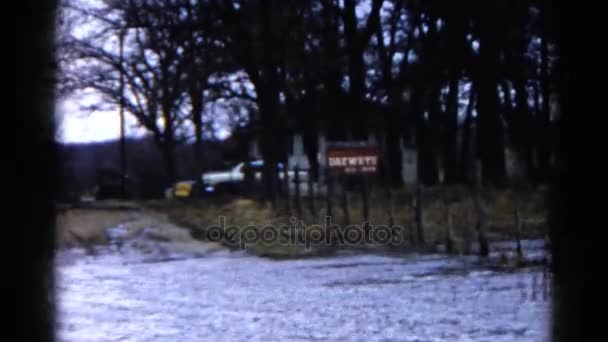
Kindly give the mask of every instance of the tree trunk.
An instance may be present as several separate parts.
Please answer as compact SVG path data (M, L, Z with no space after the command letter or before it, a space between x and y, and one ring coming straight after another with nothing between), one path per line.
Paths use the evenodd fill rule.
M195 131L195 143L194 148L196 168L198 173L202 173L203 166L202 145L202 115L203 109L202 92L198 92L193 89L190 94L190 97L192 108L191 116Z
M175 146L175 128L172 115L171 114L171 109L168 100L163 100L163 111L164 127L161 145L162 152L168 184L166 185L172 185L176 179L176 169Z
M338 13L333 8L333 0L322 0L323 6L322 17L323 15L323 32L322 37L323 55L327 61L324 66L321 78L326 89L323 99L324 116L328 122L327 129L327 137L331 139L344 139L346 135L346 129L348 122L344 110L341 105L342 103L341 97L342 93L341 85L342 75L342 61L341 54L338 50L340 45L340 34L339 32L340 20Z
M548 54L548 42L546 37L543 37L541 45L541 76L540 74L542 97L542 109L538 118L538 124L536 132L539 140L538 151L540 174L541 180L546 180L549 174L550 164L550 148L551 144L550 125L550 111L549 100L550 96L549 89L549 77Z
M365 85L365 64L363 59L364 47L366 44L360 41L360 33L357 27L357 20L355 12L355 0L344 0L344 32L347 49L348 63L349 87L349 93L350 101L349 103L351 120L349 120L351 131L354 139L365 139L367 136L367 131L366 112L364 107Z
M513 114L517 117L518 127L517 141L518 153L523 160L525 165L527 175L529 179L533 179L533 165L532 158L533 140L531 132L533 121L528 102L528 96L525 79L521 78L517 78L514 82L514 85L516 93L516 108Z
M424 160L427 164L425 168L426 172L428 172L428 177L426 185L436 185L440 180L440 166L438 163L440 158L438 158L441 145L442 123L443 112L441 110L441 83L438 78L432 86L428 99L427 107L428 109L427 132L426 136L428 139L424 150L425 154Z
M277 164L279 159L277 147L277 136L283 133L277 123L278 105L278 92L267 88L261 91L256 88L260 101L258 101L262 118L261 152L264 160L263 175L263 181L266 198L270 199L276 206L278 181L277 176Z
M168 186L172 185L176 180L176 164L174 144L173 142L164 141L162 145L162 150L163 162L165 167L166 177L168 184Z
M386 143L385 156L387 163L388 173L391 186L399 186L403 184L402 171L402 158L400 145L401 129L398 118L394 113L389 113L389 118L387 127L385 127L386 135Z
M465 52L468 44L466 38L467 31L466 10L461 4L457 4L452 1L448 4L448 10L446 27L447 33L449 58L445 58L448 69L449 85L449 92L446 106L444 143L443 150L444 154L445 184L453 184L464 181L460 171L458 153L458 124L459 102L459 84L464 63L465 57Z
M260 21L262 44L262 49L261 53L262 57L261 69L264 74L260 77L256 77L257 81L256 88L259 109L261 116L262 133L261 138L261 150L264 161L263 175L266 197L270 199L275 209L277 208L278 185L278 179L277 164L279 160L279 148L284 145L285 141L284 136L285 135L284 128L280 119L280 102L279 98L280 86L280 79L278 68L279 62L275 53L276 43L275 35L273 29L273 17L270 12L271 8L266 1L262 1L259 7L260 13Z
M477 76L477 88L479 96L477 106L478 117L477 136L477 149L482 162L483 178L485 182L500 186L504 186L506 179L506 169L504 145L504 130L500 114L497 90L499 78L498 72L499 68L500 46L498 41L499 27L493 20L497 20L491 14L495 12L494 3L487 4L491 9L487 13L483 13L480 18L479 72Z
M458 133L458 108L459 86L459 80L458 75L455 71L450 80L449 98L447 102L446 125L446 131L444 135L444 156L445 184L455 184L461 181L462 179L459 174L457 150L458 145L457 141Z
M435 25L430 25L427 40L421 52L421 59L429 60L422 66L422 70L425 74L418 82L416 92L412 95L415 102L413 107L414 111L417 115L417 141L419 157L418 167L420 179L424 185L434 185L438 183L437 148L440 146L438 138L440 136L441 120L442 115L440 101L442 81L441 74L439 71L442 66L439 56L438 39L437 31ZM434 18L430 20L434 23Z
M436 159L434 153L432 134L430 126L429 119L425 117L425 111L422 102L423 94L419 93L416 96L418 103L415 110L417 114L416 121L416 144L418 148L418 160L417 164L419 177L421 182L426 185L433 185L437 183L438 177L436 162Z
M471 143L472 143L471 136L471 132L473 120L473 111L475 107L475 91L471 86L469 98L469 102L467 108L465 120L463 124L463 134L461 152L461 173L460 178L469 182L471 181L472 177L470 177L472 168Z
M349 122L352 135L354 140L361 140L367 138L368 128L367 111L365 97L365 86L364 82L365 68L363 60L362 52L352 50L349 65L350 93L350 98L351 116Z

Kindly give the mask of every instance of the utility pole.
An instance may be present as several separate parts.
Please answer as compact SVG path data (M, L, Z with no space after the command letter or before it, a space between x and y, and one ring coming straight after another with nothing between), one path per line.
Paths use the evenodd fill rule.
M124 55L123 51L124 43L125 30L121 29L119 33L119 37L120 79L120 102L119 106L120 122L120 150L121 172L121 195L124 200L126 197L126 188L125 179L127 172L126 151L125 128L124 105L124 70L123 63Z

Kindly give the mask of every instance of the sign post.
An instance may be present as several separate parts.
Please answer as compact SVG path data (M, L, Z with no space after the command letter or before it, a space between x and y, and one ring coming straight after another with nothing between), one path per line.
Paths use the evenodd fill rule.
M347 176L355 178L360 178L362 199L363 203L363 213L365 232L365 241L370 241L369 232L370 225L369 212L369 179L370 175L375 174L379 171L380 155L379 147L374 142L363 141L365 142L338 142L328 143L326 149L327 167L331 176ZM343 188L343 196L346 200L346 190Z

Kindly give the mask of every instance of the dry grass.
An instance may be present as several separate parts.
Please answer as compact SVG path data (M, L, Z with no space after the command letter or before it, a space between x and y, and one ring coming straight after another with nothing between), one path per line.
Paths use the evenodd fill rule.
M135 219L127 225L128 234L130 236L138 235L144 228L155 228L147 233L148 238L150 238L161 241L169 241L173 243L189 243L194 241L189 231L183 227L177 225L169 220L166 214L146 210L138 213Z
M492 240L510 238L513 234L515 211L517 207L524 222L524 235L529 237L539 235L545 223L546 209L543 193L540 192L486 189L481 193L481 203L487 215L488 237ZM426 241L436 241L442 239L445 233L446 221L446 204L448 202L453 221L454 233L465 238L473 234L478 218L473 193L467 189L459 187L444 189L428 189L424 191L422 202ZM394 205L395 224L414 225L414 209L409 205L413 200L413 194L398 193ZM386 198L383 203L387 203Z
M171 220L182 226L184 226L204 232L209 227L219 225L223 218L226 227L235 226L240 228L253 227L259 231L264 227L270 225L276 226L289 225L289 216L273 212L270 204L243 198L238 198L231 200L211 200L186 202L176 206L172 205L160 209L167 213ZM238 240L233 243L224 242L225 246L238 247L245 247L255 254L277 258L301 257L306 254L312 254L312 251L306 251L303 245L273 244L266 244L259 242L246 245Z
M69 209L57 214L57 245L60 250L73 247L82 247L89 249L96 245L107 244L107 230L123 223L126 230L126 235L120 239L128 239L140 236L143 230L147 228L144 238L148 240L152 240L169 243L168 248L181 252L209 252L224 248L214 243L204 243L193 238L189 230L175 224L162 212L146 210L110 210L88 209Z
M193 228L204 229L219 223L219 218L224 216L226 226L234 225L240 227L253 226L260 229L268 225L289 225L290 214L284 212L276 213L269 204L243 198L220 198L170 204L162 208L175 223ZM534 237L542 235L546 209L542 192L486 189L482 194L482 203L488 215L488 238L492 240L509 239L513 234L514 211L517 206L524 221L524 236ZM454 234L460 238L472 238L477 220L473 195L467 188L454 187L445 189L431 188L425 189L423 195L423 209L426 242L442 241L445 231L445 202L449 202L454 224ZM393 192L393 223L405 227L414 227L415 222L414 199L413 193L405 191ZM301 245L288 245L256 243L247 247L257 254L275 257L301 256L310 253ZM386 192L379 189L370 195L370 221L372 225L389 225L388 210L391 206L387 200ZM319 197L316 204L319 212L314 217L308 212L305 200L302 201L304 216L300 217L308 228L312 224L323 224L326 213L325 199ZM363 224L363 207L360 193L349 193L349 202L350 224ZM345 224L345 217L339 196L333 200L334 212L332 223ZM291 212L296 212L293 204Z
M56 240L58 248L65 248L74 247L80 245L78 238L88 244L103 244L107 242L106 229L110 228L129 221L134 218L133 213L129 211L109 210L70 209L57 214L56 219Z

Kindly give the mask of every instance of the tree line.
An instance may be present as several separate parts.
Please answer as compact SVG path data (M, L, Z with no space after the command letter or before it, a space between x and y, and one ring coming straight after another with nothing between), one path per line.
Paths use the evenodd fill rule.
M194 140L195 151L223 125L235 129L246 124L255 125L265 163L264 178L269 194L276 185L276 163L286 160L290 134L301 132L312 166L316 168L317 138L322 131L330 140L366 139L370 132L381 136L393 183L399 184L401 167L400 141L414 144L418 150L419 181L430 186L440 181L439 170L444 170L444 184L470 183L474 161L479 159L485 184L507 186L505 147L511 149L524 166L526 180L533 183L546 183L551 175L559 110L555 103L559 52L556 46L556 16L548 0L491 1L477 0L448 1L434 0L128 0L104 1L94 5L76 0L64 0L58 45L61 69L60 92L69 94L92 89L102 94L105 105L123 105L150 133L161 153L169 183L175 180L175 148L181 144ZM117 44L121 34L125 42L122 54ZM89 25L86 34L72 29ZM119 86L122 74L125 89Z

